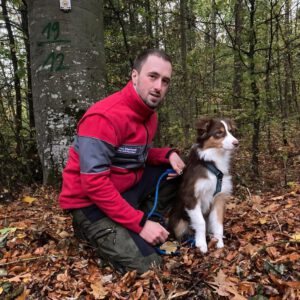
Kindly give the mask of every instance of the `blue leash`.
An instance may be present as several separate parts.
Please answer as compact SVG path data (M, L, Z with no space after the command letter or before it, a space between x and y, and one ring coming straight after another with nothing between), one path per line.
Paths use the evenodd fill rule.
M155 212L156 208L157 208L158 200L159 187L162 179L170 173L177 173L172 169L167 169L159 178L156 185L155 192L154 204L151 210L148 214L147 219L148 219L153 215L159 216L161 218L163 217L160 214L156 213Z
M160 214L155 212L158 202L159 187L162 180L165 177L170 173L177 173L172 169L167 169L159 178L156 185L155 191L155 195L154 202L153 206L151 210L148 214L147 219L148 219L153 216L157 216L164 224L163 216ZM175 255L179 255L181 251L177 250L176 251L171 253L167 253L166 250L161 249L158 247L154 247L157 253L161 255L170 255L168 254ZM195 241L194 238L189 238L185 243L189 244L193 247L195 245Z

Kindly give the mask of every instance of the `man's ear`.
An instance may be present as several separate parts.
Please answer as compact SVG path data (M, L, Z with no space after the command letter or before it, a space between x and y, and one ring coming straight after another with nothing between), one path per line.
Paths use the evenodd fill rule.
M131 78L134 85L136 85L138 75L138 71L135 69L133 69L131 73Z

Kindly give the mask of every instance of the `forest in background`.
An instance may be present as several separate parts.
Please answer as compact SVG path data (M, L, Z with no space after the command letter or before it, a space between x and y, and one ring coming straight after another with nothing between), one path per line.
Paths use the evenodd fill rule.
M290 300L300 299L300 206L300 150L299 75L300 53L299 40L300 4L298 0L180 0L176 1L156 0L127 1L115 0L71 0L71 10L61 11L58 0L0 0L0 298L21 300L38 299L76 299L80 300L109 299ZM72 141L77 122L89 105L124 86L129 78L134 56L143 49L157 46L167 51L173 57L174 73L168 97L159 110L160 124L155 144L178 147L185 156L194 140L194 125L197 119L207 115L235 119L240 144L233 161L234 195L227 204L224 226L225 248L216 249L214 240L209 241L209 252L204 255L186 243L180 244L180 255L165 255L163 269L155 269L138 276L134 270L122 276L99 258L91 247L74 236L71 217L59 208L57 197L67 149Z
M103 14L103 26L98 27L103 34L105 74L104 94L109 94L123 87L128 80L134 57L144 48L157 47L165 50L173 57L174 73L170 91L164 104L159 111L160 124L156 144L177 146L185 154L193 142L195 121L202 116L217 116L233 118L236 122L241 143L235 170L235 180L246 187L259 182L259 188L274 186L281 187L299 179L300 111L299 107L300 27L300 12L299 1L285 0L270 0L266 1L244 0L219 1L211 0L182 0L174 1L158 0L128 1L104 0L98 8ZM0 29L0 186L6 190L42 182L43 171L36 138L38 114L34 112L34 102L32 92L33 79L31 73L30 40L28 19L30 1L12 0L1 0ZM77 107L68 131L71 142L76 123L85 109ZM62 165L55 169L55 181L47 180L43 183L59 183ZM56 22L47 33L57 34ZM54 73L51 67L47 76L51 77ZM101 99L95 97L91 102Z

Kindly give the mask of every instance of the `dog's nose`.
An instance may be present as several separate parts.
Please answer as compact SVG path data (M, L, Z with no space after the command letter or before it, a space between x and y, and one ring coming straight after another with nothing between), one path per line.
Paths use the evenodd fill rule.
M234 139L232 143L236 148L239 144L239 141L236 139Z

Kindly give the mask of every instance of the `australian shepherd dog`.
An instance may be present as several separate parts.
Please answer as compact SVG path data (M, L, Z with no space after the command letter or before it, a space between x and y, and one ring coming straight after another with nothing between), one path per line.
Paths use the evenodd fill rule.
M226 199L231 195L232 189L232 181L229 173L230 161L233 150L238 146L238 141L232 134L234 126L232 121L224 119L215 119L207 118L199 121L196 126L197 132L197 143L192 146L186 168L184 172L176 203L170 215L169 225L178 240L182 240L184 236L188 235L192 228L195 233L195 245L199 248L202 253L206 253L208 249L206 238L206 233L212 234L212 236L216 241L216 247L220 248L224 247L223 238L223 221Z

